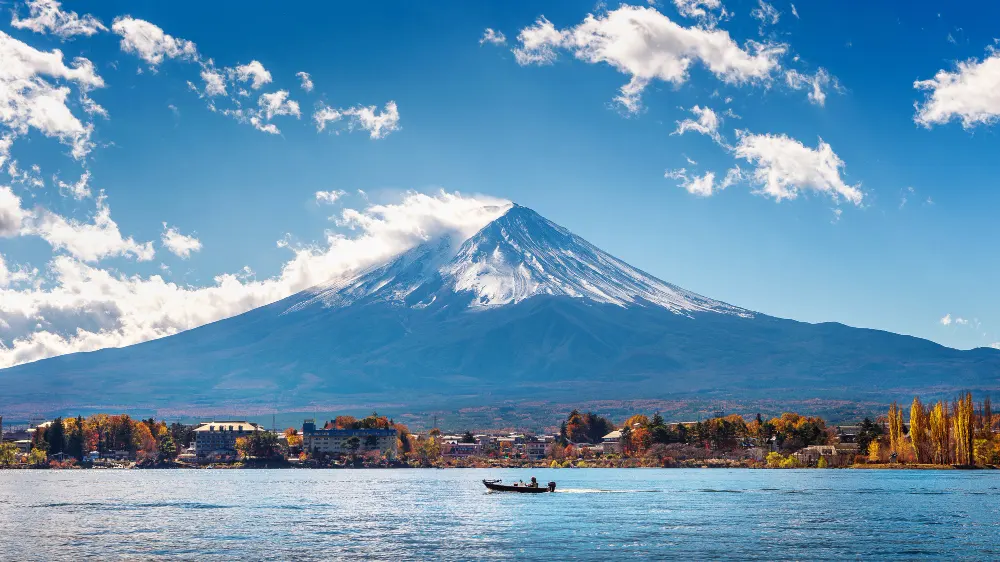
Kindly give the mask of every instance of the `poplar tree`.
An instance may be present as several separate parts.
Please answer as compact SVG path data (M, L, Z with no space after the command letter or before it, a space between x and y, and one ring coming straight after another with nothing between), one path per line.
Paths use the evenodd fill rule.
M953 407L954 414L955 458L957 464L970 465L974 464L974 407L971 394L968 392L964 395L960 395Z
M933 462L937 464L948 464L950 450L949 435L949 421L947 408L942 401L938 401L930 413L928 423L930 434L933 453Z
M910 435L915 461L918 463L925 463L929 460L927 458L928 442L928 413L918 397L914 397L911 407L910 414Z
M888 417L890 444L890 451L894 452L898 455L903 451L903 423L902 410L895 401L890 405Z

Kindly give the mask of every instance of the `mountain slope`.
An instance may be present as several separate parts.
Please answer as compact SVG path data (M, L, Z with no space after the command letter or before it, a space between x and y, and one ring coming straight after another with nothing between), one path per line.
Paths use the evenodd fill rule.
M89 406L184 410L250 408L294 410L325 405L393 405L410 407L491 403L503 400L573 400L655 398L685 395L760 397L894 398L920 390L944 392L959 388L996 388L1000 353L994 350L958 351L916 338L834 324L813 325L768 317L701 296L659 280L615 258L523 206L515 206L467 240L446 236L423 244L382 265L319 286L248 313L159 340L125 348L65 356L0 371L0 406L28 411L56 411Z

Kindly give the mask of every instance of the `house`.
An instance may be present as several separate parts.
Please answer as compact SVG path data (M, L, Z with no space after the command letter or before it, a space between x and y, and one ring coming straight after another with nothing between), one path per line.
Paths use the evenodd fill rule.
M457 441L446 441L441 444L441 454L446 457L455 458L465 458L475 456L481 456L483 452L483 448L481 444L477 443L465 443Z
M800 463L808 466L812 466L818 463L820 458L825 458L829 467L839 467L851 465L858 450L857 445L852 443L841 443L833 445L812 445L804 448L798 451L793 454Z
M615 430L602 437L601 447L604 454L616 453L621 453L621 431Z
M236 439L246 437L255 432L265 430L259 424L238 420L223 420L202 423L194 430L195 455L200 460L227 460L235 457L237 453L236 448Z
M395 428L387 429L317 429L314 419L306 419L302 425L303 450L315 453L325 453L335 455L340 455L350 453L361 453L375 451L383 455L394 457L398 455L398 432Z

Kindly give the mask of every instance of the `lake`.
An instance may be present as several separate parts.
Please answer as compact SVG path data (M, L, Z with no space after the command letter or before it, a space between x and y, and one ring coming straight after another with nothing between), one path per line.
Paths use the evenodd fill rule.
M550 469L522 470L429 469L421 470L185 470L0 471L0 559L118 558L253 559L327 560L332 558L481 560L486 559L526 560L640 558L842 559L847 558L999 558L1000 550L1000 471L729 470L715 469ZM482 478L527 479L558 482L556 494L486 493Z

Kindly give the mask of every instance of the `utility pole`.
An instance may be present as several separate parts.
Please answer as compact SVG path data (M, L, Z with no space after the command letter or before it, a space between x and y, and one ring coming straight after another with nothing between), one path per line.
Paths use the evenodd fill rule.
M433 425L431 429L433 429L438 428L438 417L435 413L433 416Z

